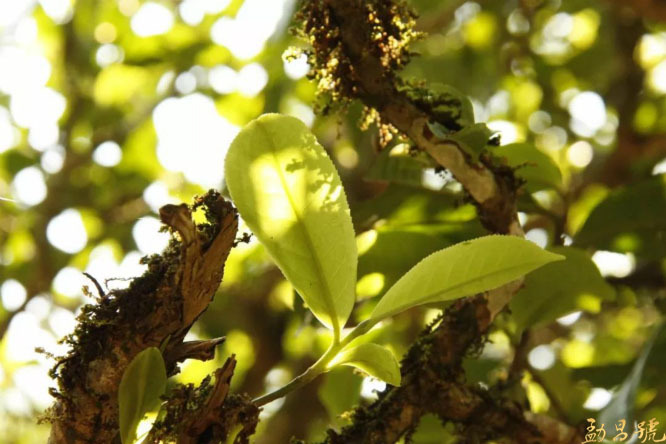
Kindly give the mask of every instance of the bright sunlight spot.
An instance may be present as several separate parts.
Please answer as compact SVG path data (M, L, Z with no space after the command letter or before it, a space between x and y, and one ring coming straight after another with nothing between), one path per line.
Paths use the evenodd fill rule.
M64 163L65 157L65 148L61 145L54 145L43 152L40 160L40 164L43 170L50 174L54 174L60 171Z
M77 298L82 294L81 290L83 285L87 285L90 283L79 269L69 266L61 269L56 275L53 281L54 290L61 295L72 299Z
M153 217L143 217L136 222L133 228L132 233L136 244L141 252L145 255L160 253L168 244L169 240L169 235L159 231L162 225L158 219Z
M112 167L116 165L121 161L122 157L122 151L120 147L116 142L112 141L105 141L96 148L93 153L93 160L98 164L102 166L108 167Z
M310 66L307 61L307 56L304 54L300 54L298 57L283 61L283 67L286 75L293 80L297 80L305 76L310 70Z
M155 181L145 188L143 194L143 199L150 207L153 212L158 213L160 207L167 204L176 202L176 199L172 198L166 185L161 181Z
M43 201L47 194L47 189L44 176L39 168L32 166L20 170L14 177L12 184L12 194L20 202L29 206L36 205Z
M548 233L545 229L539 228L535 228L530 230L525 234L525 238L530 241L542 248L546 247L548 243Z
M521 141L523 138L518 127L512 122L504 120L495 120L487 123L488 128L495 132L500 134L501 139L500 140L503 145Z
M245 0L234 18L226 16L222 17L215 22L211 28L211 37L214 42L228 48L236 58L243 60L251 59L261 52L266 42L277 29L285 12L286 0L280 0L266 1L262 0Z
M599 411L605 407L610 401L613 393L603 388L593 388L590 393L583 406L586 409L594 411Z
M158 159L164 167L172 171L184 173L187 180L205 187L219 187L223 178L224 159L229 145L238 132L238 128L219 115L211 98L197 93L180 98L169 98L161 102L153 111L153 118L158 138L157 151Z
M257 63L252 63L247 65L246 65L238 72L237 87L239 92L246 97L253 97L260 93L266 85L268 81L268 74L261 64Z
M4 309L11 312L20 308L25 302L27 294L25 287L18 281L14 279L9 279L4 282L0 288L0 296Z
M593 262L596 264L603 276L609 276L621 278L627 276L633 272L635 268L635 257L630 253L626 253L626 254L608 251L601 251L601 250L594 253L592 257Z
M580 136L585 137L591 137L600 129L605 125L607 118L605 105L602 97L595 92L589 91L585 91L579 93L571 99L568 105L568 109L571 116L570 126L573 131Z
M544 344L536 347L531 350L528 355L528 361L530 365L534 368L538 370L546 370L550 368L554 365L555 361L555 353L552 347L548 344Z
M571 145L567 151L567 158L572 165L579 168L583 168L587 166L593 159L594 151L591 145L586 141L578 141Z
M163 34L169 31L173 25L174 20L173 13L169 8L161 4L153 2L145 2L132 17L131 22L132 31L137 35L141 37L146 37Z
M377 392L383 391L386 387L386 383L373 377L364 377L361 388L361 396L366 399L377 399Z
M52 219L47 226L47 237L49 242L55 247L64 252L71 254L79 252L86 246L88 239L85 227L79 211L70 208L63 211Z
M228 94L234 92L236 88L238 76L235 70L226 65L218 65L209 70L208 75L208 80L212 88L219 94Z
M582 311L577 311L561 317L557 319L557 322L561 325L566 326L570 326L577 322L580 317L581 317L582 313Z

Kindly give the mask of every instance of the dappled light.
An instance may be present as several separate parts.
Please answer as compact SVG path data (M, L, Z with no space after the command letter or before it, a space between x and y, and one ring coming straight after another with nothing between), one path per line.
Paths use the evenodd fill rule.
M508 2L399 0L346 1L244 0L8 0L0 2L0 442L9 444L62 443L65 429L105 442L119 441L119 381L138 350L151 350L166 365L167 388L134 424L155 443L185 442L184 438L246 444L363 442L432 444L444 442L534 442L534 430L560 444L542 428L547 422L576 443L592 417L613 437L617 421L625 418L629 435L639 421L660 420L658 438L666 429L666 332L663 328L666 292L666 10L658 1L557 0ZM166 405L186 408L166 420Z

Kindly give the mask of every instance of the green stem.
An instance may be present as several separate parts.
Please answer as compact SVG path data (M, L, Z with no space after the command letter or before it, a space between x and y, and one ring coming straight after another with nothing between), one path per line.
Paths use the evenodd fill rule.
M327 366L345 346L371 329L375 325L377 321L370 320L359 323L341 342L338 338L335 338L328 350L310 367L303 373L295 378L284 386L272 392L257 398L252 402L258 406L262 406L282 397L294 390L298 389L309 383L321 374L327 371Z

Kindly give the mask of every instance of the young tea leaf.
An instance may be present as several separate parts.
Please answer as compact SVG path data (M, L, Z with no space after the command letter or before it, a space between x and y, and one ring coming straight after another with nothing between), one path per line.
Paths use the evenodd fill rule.
M355 347L353 347L342 350L328 366L330 368L341 365L351 366L359 369L370 375L382 380L391 385L399 386L401 378L399 366L397 361L392 352L385 348L376 344L370 343L365 343Z
M145 414L155 408L159 403L160 398L165 392L167 377L164 363L161 352L155 347L150 347L137 354L126 369L121 380L118 393L119 413L119 425L122 444L132 444L136 438L136 429Z
M238 135L229 148L225 163L225 175L228 188L241 216L263 245L318 319L338 333L346 321L354 305L357 263L356 243L347 200L335 167L325 151L305 125L297 118L268 113L249 123Z
M564 257L544 250L529 241L513 236L491 235L460 243L434 253L422 260L393 285L378 303L371 315L371 321L376 322L412 307L428 303L447 301L500 287L548 263L564 259Z

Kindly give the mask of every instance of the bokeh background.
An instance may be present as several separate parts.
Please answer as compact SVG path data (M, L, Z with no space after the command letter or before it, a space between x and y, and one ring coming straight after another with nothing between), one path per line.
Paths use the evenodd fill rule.
M324 117L317 113L316 85L308 79L307 57L283 58L287 48L307 46L289 31L296 3L292 0L9 0L0 3L0 441L4 443L46 443L49 426L35 421L50 403L48 370L54 362L34 348L57 354L65 353L58 340L72 331L79 308L91 300L84 295L85 270L108 289L121 288L141 272L140 257L161 251L169 238L159 231L158 208L167 203L187 202L210 187L224 190L223 163L228 145L243 125L264 112L278 112L296 116L310 126L333 158L345 184L359 241L359 316L367 315L379 295L418 260L436 249L483 233L472 206L465 203L455 182L430 168L387 162L374 130L360 131L361 108L357 103ZM412 48L420 54L407 67L402 77L451 84L472 98L476 117L501 134L501 143L530 142L552 159L562 173L561 187L536 189L520 209L529 239L540 245L570 244L595 207L618 188L620 204L589 230L600 235L583 246L605 280L582 291L574 285L575 298L553 311L564 317L532 326L526 340L509 315L498 323L480 357L468 361L469 378L488 384L507 378L518 348L527 358L527 373L520 379L518 396L534 410L577 424L604 408L626 378L661 318L664 301L666 194L661 174L666 171L666 15L648 2L580 0L462 1L410 0L420 17L416 26L427 35ZM186 363L176 381L197 383L234 352L239 360L233 388L256 396L281 385L307 367L325 347L328 338L255 240L232 250L218 297L193 331L192 337L228 337L211 363ZM265 406L257 443L284 443L291 437L320 439L326 426L341 426L351 405L373 399L384 384L345 369L333 372L286 399ZM636 416L666 420L666 389L658 377L666 365L655 350L636 383ZM374 333L377 341L389 344L399 357L437 310L417 309L408 312ZM428 417L414 438L417 443L447 442L448 432Z

